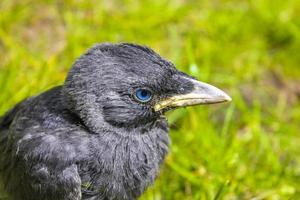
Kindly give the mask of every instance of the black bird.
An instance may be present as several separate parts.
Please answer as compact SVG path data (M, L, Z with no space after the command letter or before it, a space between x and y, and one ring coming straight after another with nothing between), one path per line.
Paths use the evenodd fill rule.
M146 47L128 43L114 44L105 43L96 45L90 49L75 62L68 75L64 84L51 89L41 94L22 101L0 118L0 177L2 185L9 199L20 200L77 200L81 199L100 200L130 200L137 199L154 180L168 151L169 139L167 122L163 115L167 111L178 107L201 104L206 104L230 101L230 97L220 90L210 85L198 81L194 78L176 69L172 63L164 59L152 50Z

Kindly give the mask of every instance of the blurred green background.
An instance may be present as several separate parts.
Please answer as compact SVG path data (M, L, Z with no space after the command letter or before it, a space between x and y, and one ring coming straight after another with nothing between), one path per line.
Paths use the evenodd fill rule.
M231 104L204 106L178 110L169 114L172 142L171 150L160 175L154 186L149 189L141 199L145 200L198 199L300 199L300 46L300 0L202 0L198 1L178 0L115 1L51 0L1 0L0 5L0 115L25 97L36 94L56 85L62 84L68 70L76 58L95 43L104 42L134 42L150 46L162 55L175 63L178 68L202 80L222 88L232 96L233 100Z

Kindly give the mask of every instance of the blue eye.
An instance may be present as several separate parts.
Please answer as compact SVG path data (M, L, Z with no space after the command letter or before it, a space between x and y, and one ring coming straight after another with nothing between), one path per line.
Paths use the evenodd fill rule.
M137 89L135 92L134 96L136 99L137 100L141 102L145 102L143 103L150 101L152 97L152 92L150 90L144 89Z

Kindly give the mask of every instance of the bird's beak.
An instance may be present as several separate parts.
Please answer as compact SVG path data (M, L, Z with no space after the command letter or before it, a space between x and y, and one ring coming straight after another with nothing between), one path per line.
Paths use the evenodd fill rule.
M194 79L190 79L190 80L193 84L193 90L186 94L181 94L172 96L162 100L155 105L154 108L155 112L160 111L164 109L182 107L195 105L208 104L212 104L231 101L232 100L230 96L228 95L223 91L213 86L203 82L198 81Z

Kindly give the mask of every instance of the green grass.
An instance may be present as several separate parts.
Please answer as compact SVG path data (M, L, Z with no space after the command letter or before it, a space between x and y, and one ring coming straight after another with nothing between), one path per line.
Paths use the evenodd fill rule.
M61 1L47 0L43 1L35 0L2 0L0 4L0 115L25 97L39 93L55 85L62 83L74 59L95 43L104 41L117 42L125 41L145 44L153 48L165 57L174 62L178 68L197 77L201 80L211 83L227 91L234 98L231 104L204 106L179 110L169 114L172 142L171 150L160 175L154 186L148 190L141 200L198 199L271 199L300 199L300 100L300 1L296 0L218 0L184 1L180 0L168 1L164 0L130 1L87 1L73 0Z

